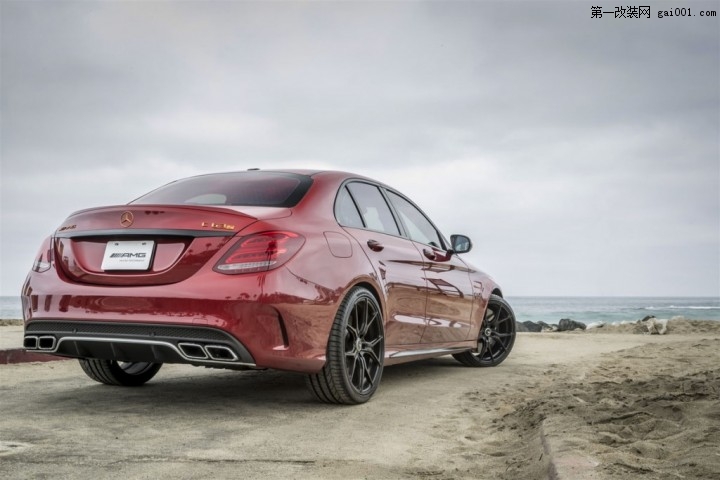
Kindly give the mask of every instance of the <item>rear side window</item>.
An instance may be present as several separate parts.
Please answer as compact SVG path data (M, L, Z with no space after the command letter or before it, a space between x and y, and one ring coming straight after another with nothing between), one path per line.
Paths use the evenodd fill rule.
M355 200L366 228L377 231L393 235L399 236L400 232L388 205L377 187L366 183L355 182L346 185Z
M359 228L363 228L364 226L363 222L354 202L346 188L343 187L338 194L335 207L335 213L338 223L343 226Z
M179 180L159 188L131 202L133 204L208 205L247 206L291 207L296 205L303 197L313 181L309 176L287 173L254 171L250 172L225 173L205 175Z

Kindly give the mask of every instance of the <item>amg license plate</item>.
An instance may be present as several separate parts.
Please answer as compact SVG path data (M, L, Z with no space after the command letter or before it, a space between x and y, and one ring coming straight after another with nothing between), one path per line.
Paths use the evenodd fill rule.
M154 241L109 241L106 246L101 267L103 271L116 270L132 270L145 271L150 268L154 247Z

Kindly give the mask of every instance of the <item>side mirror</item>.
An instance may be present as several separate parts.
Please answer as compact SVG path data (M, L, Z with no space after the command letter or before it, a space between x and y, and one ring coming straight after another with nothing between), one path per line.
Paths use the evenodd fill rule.
M472 248L472 243L469 237L463 235L459 235L451 235L450 239L453 252L457 254L468 253Z

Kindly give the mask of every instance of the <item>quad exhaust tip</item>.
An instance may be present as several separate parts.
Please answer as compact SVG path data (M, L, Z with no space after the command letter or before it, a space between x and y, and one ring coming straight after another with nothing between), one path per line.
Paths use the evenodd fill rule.
M234 351L228 347L224 346L216 345L209 345L204 348L210 358L214 360L227 361L237 361L238 358Z
M48 335L44 336L28 336L24 337L23 343L23 347L27 350L53 350L56 345L56 338L53 336Z
M23 343L23 347L28 350L34 350L38 348L38 337L34 336L25 336L24 339Z
M189 359L194 360L204 360L227 361L233 362L239 360L239 358L235 352L229 347L220 345L204 345L182 342L184 343L178 343L178 347L183 355Z
M193 359L209 359L207 354L202 346L198 344L188 343L178 343L178 347L182 353L184 355L188 358Z

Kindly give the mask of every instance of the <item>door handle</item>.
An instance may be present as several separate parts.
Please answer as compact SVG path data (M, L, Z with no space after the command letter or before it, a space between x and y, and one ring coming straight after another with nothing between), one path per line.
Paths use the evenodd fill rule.
M379 242L375 240L371 239L367 241L367 243L368 247L372 250L378 252L383 250L384 246Z
M429 249L423 249L423 254L430 260L436 260L437 256L434 251L433 251Z

